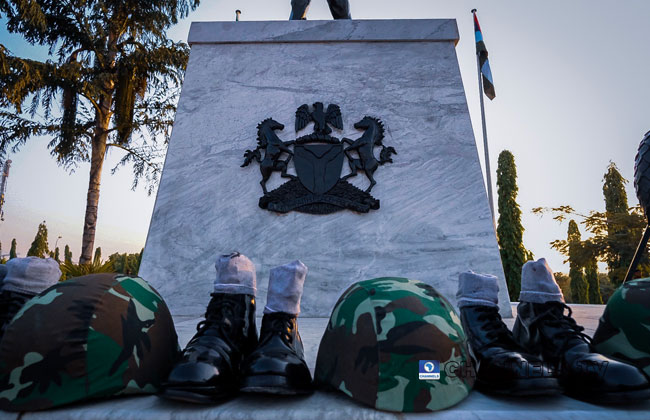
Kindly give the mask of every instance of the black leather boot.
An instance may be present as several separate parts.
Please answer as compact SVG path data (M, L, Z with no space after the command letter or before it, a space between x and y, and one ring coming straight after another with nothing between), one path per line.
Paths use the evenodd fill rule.
M196 325L198 331L185 348L181 361L175 365L163 387L161 395L166 398L197 403L210 403L233 395L238 392L240 385L240 365L243 358L254 350L257 344L257 332L255 322L255 297L251 295L213 293L205 315L205 320Z
M304 358L304 351L302 342L296 322L296 316L281 312L263 315L259 344L255 351L246 358L242 367L243 382L241 390L245 392L289 395L308 394L313 392L312 378Z
M549 362L558 369L560 382L566 394L577 399L597 403L623 403L650 398L650 385L645 377L636 367L613 360L591 351L588 336L582 332L584 328L578 325L571 316L573 310L565 304L560 302L537 303L523 302L518 305L518 316L513 329L514 337L530 351L541 355L544 361ZM564 310L568 308L568 315L564 315Z
M16 314L24 305L24 304L37 294L22 293L4 290L0 294L0 338L1 340L7 326Z
M515 340L511 332L503 322L497 308L485 306L465 306L460 311L462 324L470 346L476 366L477 376L476 387L485 392L500 394L520 396L557 394L561 391L555 373L543 364L539 358L527 353Z

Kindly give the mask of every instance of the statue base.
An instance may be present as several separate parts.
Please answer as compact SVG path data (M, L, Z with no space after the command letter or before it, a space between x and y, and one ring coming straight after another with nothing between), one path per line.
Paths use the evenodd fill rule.
M191 53L139 274L160 291L175 316L201 315L205 310L215 275L214 263L217 255L236 250L248 256L257 267L259 313L264 306L270 268L298 258L309 267L302 300L302 317L327 317L343 290L356 281L385 276L407 277L429 283L454 303L459 273L466 270L494 274L499 278L501 314L510 318L512 314L455 50L458 34L455 20L442 20L215 22L193 23L189 37ZM241 167L245 151L255 147L259 122L271 118L285 128L273 131L285 143L317 130L310 124L295 133L296 108L318 102L340 106L342 130L330 125L336 138L357 140L362 133L355 125L366 116L380 118L384 126L383 144L394 147L393 163L379 167L373 175L377 183L368 195L369 182L364 173L336 182L341 194L310 192L300 180L289 181L274 171L267 183L270 199L265 198L260 185L261 173L258 164ZM297 177L293 158L288 165L288 174ZM340 177L345 177L351 170L343 163ZM380 159L378 145L374 157Z

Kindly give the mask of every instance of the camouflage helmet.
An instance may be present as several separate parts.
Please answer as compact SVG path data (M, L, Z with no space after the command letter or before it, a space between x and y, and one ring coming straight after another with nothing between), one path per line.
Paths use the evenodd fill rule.
M593 337L592 344L595 350L602 354L636 366L642 370L650 377L650 277L626 282L614 292L608 301L604 312L599 321L599 325Z
M8 325L0 345L0 410L27 411L46 409L81 400L135 393L155 393L166 378L179 353L177 337L169 310L160 295L141 278L112 274L95 274L71 279L52 286L30 300L19 310Z
M432 411L447 408L463 400L474 386L475 374L470 359L465 335L459 318L450 303L430 285L409 279L388 277L362 281L354 284L343 293L334 308L319 348L315 372L315 381L320 387L338 390L363 403L381 410L404 412Z

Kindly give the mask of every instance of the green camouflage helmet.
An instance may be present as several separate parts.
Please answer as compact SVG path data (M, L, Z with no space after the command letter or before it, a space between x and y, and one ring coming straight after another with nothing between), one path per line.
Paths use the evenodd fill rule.
M627 282L617 289L609 299L594 336L592 343L596 351L602 354L636 366L642 370L650 377L650 277Z
M179 353L177 337L169 310L160 295L141 278L110 274L96 274L71 279L54 285L30 300L18 311L7 328L0 344L0 409L12 411L28 411L45 409L82 400L136 393L154 393L166 378Z
M404 412L434 411L452 406L464 399L473 387L475 375L470 359L465 335L459 318L450 303L432 287L424 283L403 278L377 278L356 283L346 290L335 305L328 325L320 344L315 373L315 381L320 387L338 390L363 403L381 410Z

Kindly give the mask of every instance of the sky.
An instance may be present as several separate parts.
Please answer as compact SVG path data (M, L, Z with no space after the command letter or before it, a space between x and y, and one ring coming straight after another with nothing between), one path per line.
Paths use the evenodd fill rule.
M457 20L460 36L456 50L480 158L484 164L474 37L471 10L476 7L488 51L497 97L492 101L486 100L485 108L496 209L496 167L498 154L506 148L514 154L517 166L519 194L517 200L521 207L525 246L538 257L546 257L554 271L569 271L563 256L550 248L549 241L566 237L567 225L530 213L533 207L571 205L578 211L603 210L602 178L610 161L615 162L625 178L632 181L635 152L641 139L650 128L649 102L650 98L650 57L647 41L647 23L650 16L650 2L643 0L616 2L601 0L549 0L539 2L500 0L400 0L351 0L351 14L354 19L401 19L452 18ZM46 149L48 138L35 138L10 157L13 161L8 182L3 220L0 224L0 240L3 254L8 252L11 239L17 238L19 255L25 255L41 221L47 222L51 247L69 244L75 261L80 253L89 165L80 165L72 175L57 165ZM147 195L143 188L131 192L131 175L127 167L111 175L110 170L121 155L115 152L109 155L104 166L95 246L100 246L104 257L114 252L138 252L144 245L155 198ZM290 14L290 0L252 0L248 1L204 0L199 8L169 31L170 38L186 41L191 21L234 20L236 8L242 10L241 20L285 20ZM47 50L25 44L19 36L6 33L4 21L0 21L0 42L16 54L44 60ZM307 19L331 19L326 0L313 0ZM630 205L638 204L631 181L626 187Z

